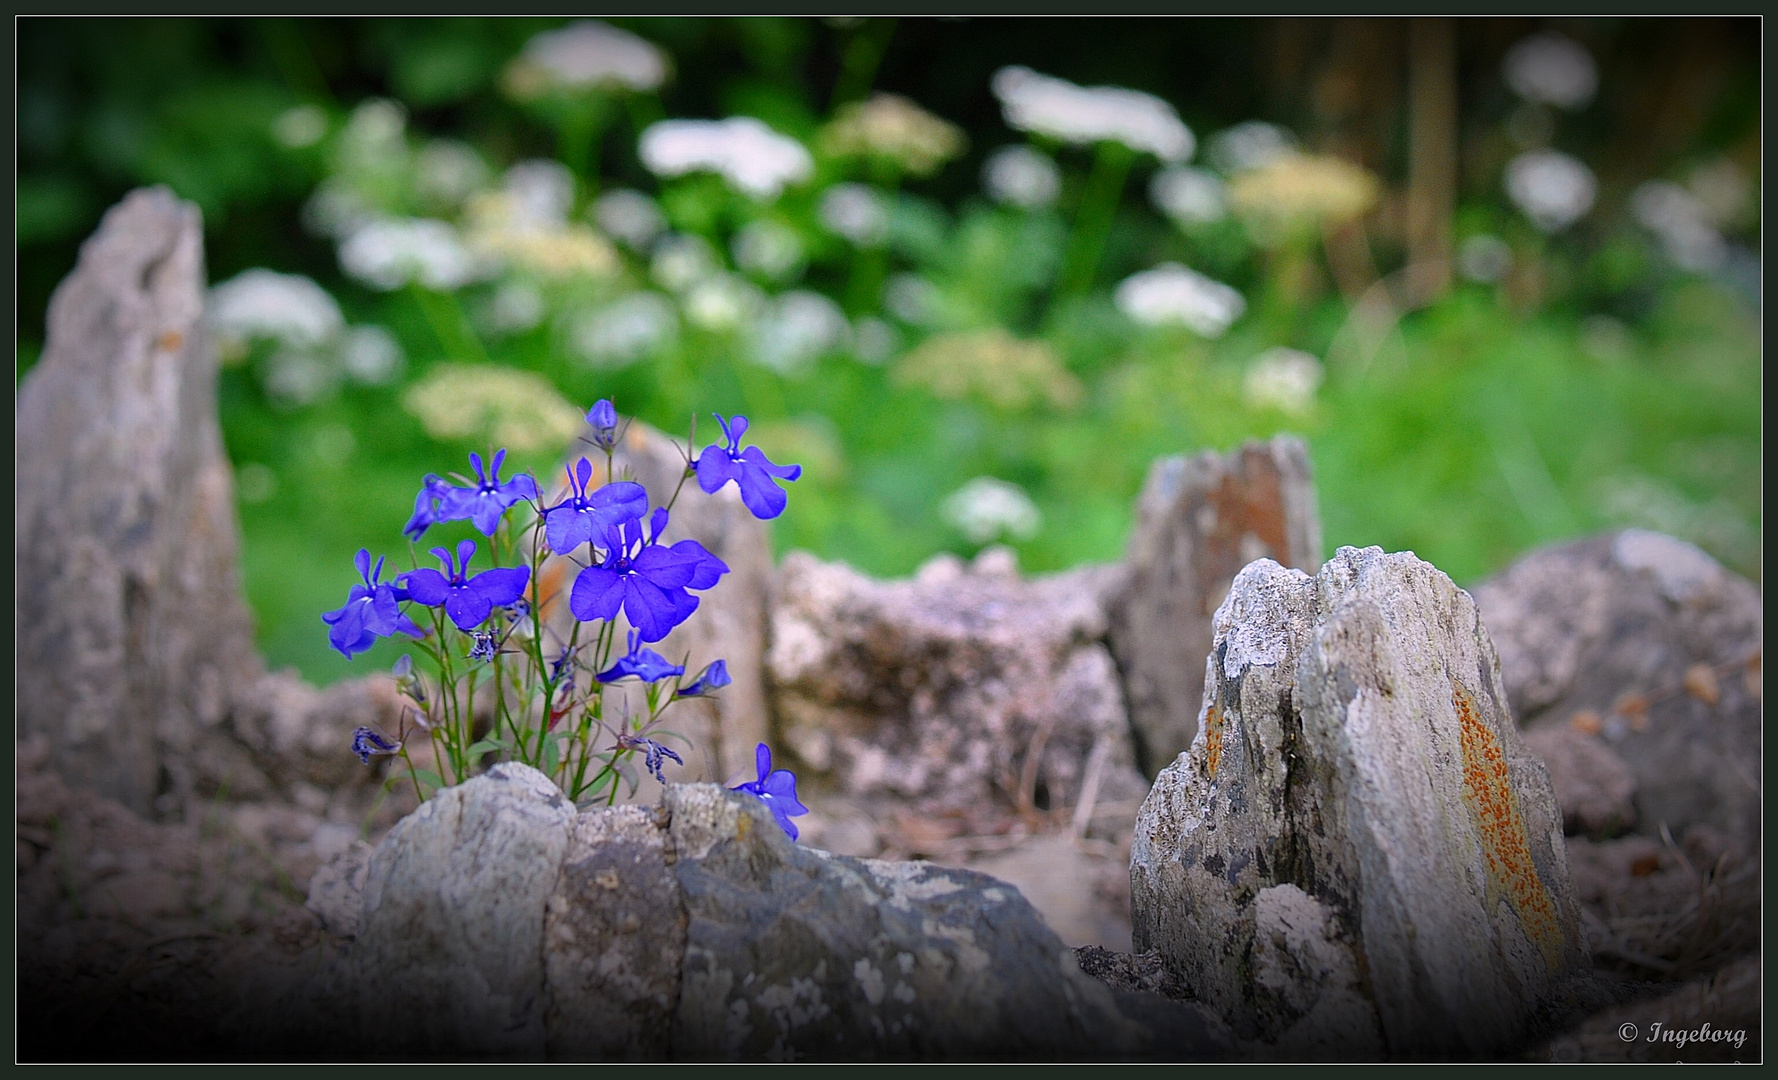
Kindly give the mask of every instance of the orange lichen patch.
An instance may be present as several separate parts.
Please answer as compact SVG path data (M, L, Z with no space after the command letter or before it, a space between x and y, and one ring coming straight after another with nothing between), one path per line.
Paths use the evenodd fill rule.
M179 330L168 330L159 335L157 343L161 350L170 352L179 349L183 344L185 338Z
M1464 798L1474 816L1492 883L1509 898L1528 937L1539 946L1552 970L1559 966L1563 940L1552 900L1537 873L1531 857L1528 834L1512 786L1505 755L1493 728L1485 721L1468 691L1452 680L1453 704L1458 717L1464 777Z
M1715 670L1707 664L1700 663L1689 666L1684 674L1683 682L1686 692L1712 708L1720 701L1720 687Z
M1224 717L1219 703L1212 703L1206 719L1205 731L1207 758L1207 776L1214 780L1219 762L1222 746L1224 726Z
M1577 731L1589 735L1599 735L1603 729L1603 720L1595 710L1581 710L1574 713L1570 718L1570 726Z

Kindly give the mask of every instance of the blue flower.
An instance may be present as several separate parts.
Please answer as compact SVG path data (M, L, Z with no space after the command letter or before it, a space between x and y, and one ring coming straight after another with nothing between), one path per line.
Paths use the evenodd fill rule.
M368 764L372 755L382 756L398 754L401 749L401 742L390 743L371 728L362 726L355 729L352 744L352 751L360 757L362 763Z
M633 676L650 683L666 678L683 675L685 668L681 665L673 665L668 660L652 650L640 646L637 631L632 630L629 635L629 652L615 662L612 667L596 675L598 682L607 683Z
M794 842L798 836L798 829L788 818L805 815L809 811L797 800L795 790L796 777L788 770L772 770L771 753L766 744L760 743L756 751L756 764L758 778L755 782L743 783L732 789L753 794L764 802L780 826Z
M641 485L631 482L621 482L606 484L589 495L586 490L593 470L592 464L583 456L570 476L571 494L564 501L545 511L546 538L552 553L563 555L604 535L607 529L626 520L639 519L647 513L647 493Z
M446 548L430 549L444 566L446 573L428 569L419 569L407 573L402 579L409 597L426 606L444 606L446 613L460 630L469 632L482 623L495 608L511 604L521 599L530 574L529 567L494 568L467 579L468 564L476 549L476 542L467 539L459 542L456 562Z
M649 538L644 542L641 521L632 518L607 531L602 543L607 550L603 560L581 571L572 588L568 605L580 621L614 618L621 608L643 642L659 641L694 612L700 601L686 590L711 588L729 568L695 541L686 539L668 547L658 542L668 520L664 508L652 515Z
M477 530L488 536L492 536L505 512L514 504L524 499L534 499L538 496L535 482L531 476L522 473L501 484L499 473L506 451L502 449L495 453L490 469L486 470L479 454L472 452L469 456L479 482L475 488L449 487L440 499L436 521L447 521L470 519Z
M612 450L615 444L618 419L613 403L607 399L600 399L587 414L586 419L593 432L593 440L596 445L608 452Z
M323 621L331 626L329 643L349 659L371 647L377 638L400 632L422 638L425 632L400 611L398 603L409 598L409 594L394 584L379 582L385 559L378 557L373 569L368 551L362 548L354 560L363 582L351 587L346 604L342 608L322 614Z
M705 695L721 687L729 685L732 681L727 671L725 661L719 659L707 666L694 682L678 690L676 697L693 697Z
M654 775L658 782L665 784L663 769L665 758L670 758L680 765L685 765L682 757L671 749L652 739L620 734L618 738L619 745L629 749L639 749L645 751L645 767Z
M438 509L440 501L452 490L451 486L435 474L427 474L423 481L423 485L415 501L413 514L402 531L410 540L418 541L430 527L444 519L439 516Z
M695 465L699 486L704 492L713 494L731 480L736 480L743 503L757 519L770 519L779 516L787 504L787 494L775 483L774 478L795 481L800 477L801 467L797 465L779 466L770 462L758 446L741 449L741 441L748 427L748 418L738 415L726 422L721 414L714 414L724 434L726 448L707 447L700 455Z

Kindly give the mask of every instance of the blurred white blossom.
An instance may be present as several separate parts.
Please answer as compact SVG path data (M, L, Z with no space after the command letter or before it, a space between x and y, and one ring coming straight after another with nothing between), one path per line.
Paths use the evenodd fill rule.
M1719 269L1728 261L1728 246L1712 222L1704 204L1686 188L1666 180L1652 180L1639 185L1631 197L1631 211L1637 221L1656 235L1668 257L1682 269L1697 272L1707 272Z
M533 36L506 72L506 88L511 95L524 100L551 90L570 92L620 88L636 91L651 91L658 88L668 76L668 62L664 53L646 40L598 21L581 20L562 28Z
M1754 194L1750 180L1740 167L1726 157L1717 157L1699 165L1691 171L1686 186L1697 199L1711 222L1719 228L1732 228L1749 224Z
M516 280L504 283L496 290L487 307L487 321L495 332L504 333L525 332L541 324L547 303L540 289L530 281Z
M1458 246L1456 257L1457 269L1465 279L1480 283L1491 283L1501 280L1512 265L1512 249L1501 237L1490 234L1478 234L1465 238Z
M1135 321L1147 325L1182 324L1203 337L1219 337L1245 310L1246 302L1239 292L1177 263L1168 262L1126 278L1116 289L1114 300L1119 310Z
M642 360L659 351L672 341L676 333L677 319L671 302L661 294L644 291L629 294L606 306L584 314L573 325L570 336L575 349L594 366L600 368L616 368Z
M775 282L789 280L802 268L804 260L803 244L796 231L787 225L771 219L760 219L743 226L731 239L731 250L736 266Z
M1082 87L1065 80L1043 75L1021 66L1006 66L995 73L990 86L1001 103L1006 123L1015 129L1033 132L1073 144L1088 144L1114 140L1134 150L1150 152L1165 162L1182 162L1190 158L1195 147L1193 135L1170 104L1152 95L1119 87Z
M1582 109L1592 101L1598 85L1597 66L1591 54L1575 41L1554 34L1542 33L1521 40L1508 50L1502 61L1502 75L1509 88L1526 100L1572 111Z
M328 118L325 112L317 106L306 104L293 107L280 114L273 124L272 131L274 138L283 145L295 149L305 148L316 144L326 135L328 128Z
M573 172L560 162L552 159L535 158L521 161L508 168L502 179L502 189L510 197L515 219L523 223L541 225L555 225L565 222L573 201L575 186Z
M923 342L900 361L893 375L899 384L922 386L938 397L949 399L979 397L997 408L1014 411L1041 405L1056 409L1071 409L1081 402L1085 390L1052 347L1043 341L1018 339L1003 327L996 326L983 329L937 334Z
M399 103L384 99L369 99L354 109L337 142L336 150L339 165L346 171L372 175L398 174L408 167L408 150L405 138L406 111Z
M226 349L234 349L254 339L271 339L292 347L312 349L323 345L344 330L344 321L338 304L328 292L307 276L277 273L268 269L251 269L213 287L208 294L207 309L208 320Z
M375 325L364 325L351 328L340 342L339 355L345 374L356 381L372 385L384 385L394 381L400 374L405 364L404 352L395 337L385 328Z
M637 251L645 250L666 227L665 218L653 200L641 192L632 189L621 188L606 191L595 200L593 208L594 220L604 232Z
M402 406L419 420L432 438L444 440L487 439L520 453L548 450L558 451L569 443L584 425L584 412L563 398L548 379L535 373L491 364L439 364L402 394Z
M694 234L673 234L663 238L657 243L651 262L650 274L655 282L670 292L681 293L700 281L718 272L720 265L717 255L707 240Z
M681 296L681 308L687 322L704 330L721 333L737 330L753 320L767 304L765 294L746 278L730 273L721 273L698 280Z
M289 409L311 404L333 390L340 380L341 371L333 358L320 352L296 348L282 348L268 359L262 383L273 406Z
M987 158L982 171L983 185L995 201L1032 209L1046 207L1054 203L1060 192L1060 171L1052 159L1033 148L1023 145L1013 145L996 150Z
M752 325L752 358L762 365L786 375L801 375L821 356L842 347L850 336L850 325L838 304L823 295L808 290L793 290L776 297Z
M488 166L473 148L459 140L437 139L430 142L421 150L416 159L415 186L419 195L431 203L454 208L486 183L489 177Z
M871 364L881 364L894 354L900 345L899 336L893 328L882 319L872 316L867 316L858 320L852 329L853 351L858 360Z
M751 117L739 116L720 121L694 120L664 120L649 126L640 137L639 153L644 165L657 176L673 177L696 171L712 171L720 174L729 185L755 199L774 200L787 185L805 182L813 176L813 159L800 142L774 131L761 121Z
M1312 409L1316 392L1323 379L1322 365L1315 357L1302 351L1279 346L1263 353L1251 361L1243 382L1243 398L1253 408L1274 408L1293 415L1305 415Z
M1539 229L1547 233L1558 232L1575 223L1591 209L1596 196L1596 182L1592 171L1577 159L1555 150L1537 150L1520 154L1507 164L1504 180L1508 195Z
M1352 221L1368 213L1377 204L1381 186L1376 177L1359 165L1335 156L1288 153L1272 158L1267 164L1240 172L1228 183L1229 206L1242 218L1257 241L1270 246L1291 237Z
M904 272L892 276L886 284L884 294L884 307L901 321L914 325L925 325L933 321L938 313L941 298L938 288L927 279L911 272Z
M374 289L388 292L413 282L438 291L452 291L479 277L480 268L452 225L436 219L414 218L392 218L369 223L351 234L339 245L338 256L343 272Z
M1003 535L1022 540L1034 537L1041 527L1041 512L1018 485L991 477L982 476L971 480L944 500L940 508L941 517L974 544L986 543Z
M1240 123L1219 132L1209 140L1208 155L1213 166L1226 176L1249 170L1262 168L1276 160L1297 151L1297 141L1294 135L1285 129L1262 121L1254 120Z
M1227 189L1222 180L1209 172L1184 166L1177 166L1161 170L1154 174L1149 188L1151 200L1170 218L1183 225L1203 224L1219 220L1227 214Z
M589 225L566 222L555 186L541 181L550 174L536 172L525 184L475 196L466 208L467 242L471 250L494 264L505 264L541 277L560 278L581 275L602 278L616 273L621 265L613 245Z
M360 193L341 177L331 177L321 183L303 206L301 213L304 226L311 234L338 241L343 240L379 218L379 214Z
M926 176L963 151L967 142L960 128L928 112L904 96L879 92L863 103L854 102L840 107L834 120L823 128L820 137L821 150L832 156L876 156L891 159L914 176Z
M878 246L887 238L889 223L889 208L881 193L867 185L856 183L841 183L829 188L823 193L818 206L818 214L824 226L858 246Z

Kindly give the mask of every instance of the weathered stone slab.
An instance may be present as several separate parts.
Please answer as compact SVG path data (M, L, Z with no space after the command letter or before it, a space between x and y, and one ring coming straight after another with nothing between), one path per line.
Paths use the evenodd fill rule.
M1158 459L1151 467L1137 506L1137 520L1127 548L1128 578L1112 603L1109 640L1121 672L1144 771L1151 777L1191 745L1204 689L1198 659L1210 649L1212 615L1225 597L1236 573L1251 561L1265 557L1313 573L1321 563L1321 530L1307 448L1298 438L1282 434L1266 443L1250 442L1226 454L1211 452Z
M1756 850L1761 827L1759 771L1762 731L1761 662L1762 611L1759 590L1689 543L1645 530L1624 530L1534 552L1475 589L1475 599L1499 650L1508 698L1527 731L1564 725L1593 733L1628 766L1635 779L1636 828L1654 837L1664 822L1676 836L1695 824L1718 829L1743 851Z
M1265 559L1246 566L1216 614L1200 731L1189 752L1162 771L1139 816L1131 863L1136 950L1156 949L1193 995L1222 1014L1242 1037L1273 1043L1286 1056L1397 1058L1494 1056L1521 1044L1544 1006L1591 965L1563 850L1561 817L1542 763L1525 747L1512 720L1494 651L1469 596L1413 555L1343 548L1313 578Z

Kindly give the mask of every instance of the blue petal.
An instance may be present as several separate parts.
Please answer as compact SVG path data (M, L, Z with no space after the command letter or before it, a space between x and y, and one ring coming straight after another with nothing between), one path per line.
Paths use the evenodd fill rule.
M529 580L530 567L492 568L479 574L468 582L468 587L486 599L493 606L505 606L520 599Z
M467 632L480 625L492 610L493 604L474 590L466 587L452 588L450 597L445 604L445 611L458 628Z
M608 620L616 616L624 600L624 578L615 572L596 565L582 570L571 589L570 608L575 617L581 621Z
M450 586L447 578L438 571L423 568L407 573L404 578L404 586L411 599L425 606L437 606L446 602L450 592Z
M700 455L695 466L699 486L706 493L714 493L736 476L737 467L725 450L708 446Z

